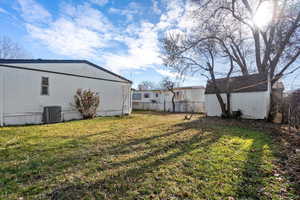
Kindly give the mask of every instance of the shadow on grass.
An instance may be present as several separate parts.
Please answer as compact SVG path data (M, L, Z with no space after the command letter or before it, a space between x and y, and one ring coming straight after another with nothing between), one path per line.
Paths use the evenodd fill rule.
M0 167L0 174L6 174L7 179L3 177L2 182L0 186L5 189L7 193L13 193L17 189L9 185L18 179L18 183L34 185L35 183L45 179L53 178L62 174L64 174L66 169L71 169L78 170L77 166L79 166L88 161L94 158L99 159L108 154L115 156L123 154L131 153L133 150L126 148L151 142L153 140L168 137L179 133L188 129L184 126L183 128L148 137L134 139L121 144L113 145L107 148L93 149L91 144L89 143L88 138L94 136L103 134L108 132L99 132L94 134L90 134L78 137L74 139L62 138L60 139L68 139L58 143L53 146L45 146L42 144L29 144L25 146L11 147L0 150L1 160L4 162L14 161L15 157L9 158L9 155L15 155L19 152L25 156L33 153L33 155L22 161L18 160L20 163L16 166L4 166ZM157 154L164 149L156 150L148 154L144 154L141 158L135 158L129 161L125 161L124 163L115 163L114 166L122 166L145 158ZM139 149L135 148L134 151L146 150L146 147L143 147ZM63 154L57 154L55 150L63 150ZM169 144L168 148L173 148L176 144ZM147 148L148 149L152 148L151 144Z
M145 161L150 159L150 161L128 169L119 171L116 175L108 176L103 179L93 183L76 184L72 184L67 186L59 187L46 196L52 199L78 199L82 198L86 196L92 196L95 198L101 198L116 199L127 196L129 191L133 191L138 188L139 183L143 180L145 173L151 173L162 165L166 165L179 157L192 151L198 148L205 146L209 146L218 140L219 136L212 137L203 141L202 132L200 132L190 138L180 141L176 141L170 144L164 146L150 153L131 159L127 160L123 162L114 163L109 167L103 170L107 170L111 167L113 168L118 166L127 165L141 161Z
M248 129L240 128L237 127L232 129L232 133L231 136L236 136L242 139L248 140L252 140L252 143L246 151L245 159L242 164L241 162L239 168L242 170L238 173L241 173L239 177L240 179L237 183L233 183L236 187L234 198L237 199L249 199L253 200L255 199L259 200L264 199L272 199L274 194L270 193L270 184L272 184L271 178L273 177L272 171L274 167L272 157L275 151L271 138L267 135L261 132L253 131L246 130L244 134L243 131ZM223 126L224 130L228 129ZM265 188L269 187L268 189Z
M264 152L264 147L271 147L269 142L264 141L257 138L252 138L253 142L248 152L247 156L241 177L242 179L238 185L237 193L237 197L241 199L269 199L268 194L264 192L265 183L267 178L268 178L272 175L270 170L267 169L263 162Z
M103 133L90 134L66 141L66 143L58 144L55 148L63 148L67 151L62 155L56 157L54 152L49 149L50 153L46 160L42 161L44 154L39 154L28 163L22 163L13 168L9 167L1 169L0 173L7 173L11 176L15 176L19 183L29 186L34 186L39 181L43 179L50 179L55 180L55 177L64 174L66 169L70 169L67 173L81 169L82 164L90 161L99 163L98 173L104 173L104 176L100 176L91 182L86 182L82 181L61 183L44 196L46 192L47 185L42 186L42 190L38 192L24 191L23 195L39 195L42 199L46 198L55 199L80 199L84 198L105 199L116 199L128 196L128 191L135 191L143 183L145 175L154 171L163 165L167 165L182 156L188 154L192 151L198 148L202 148L207 149L225 135L244 137L247 139L253 139L253 143L243 170L242 179L237 190L238 197L260 198L257 192L263 185L262 181L266 174L261 170L261 166L263 153L263 147L266 143L250 135L245 135L230 133L221 133L222 127L211 127L205 123L205 121L194 120L188 122L177 124L173 130L148 137L133 139L129 139L119 144L113 144L109 146L93 148L89 143L88 138ZM113 161L107 165L100 166L102 161L106 161L105 156L110 155L114 157L131 153L140 153L123 161ZM192 129L198 131L188 137L176 138L179 134ZM152 141L162 139L167 140L157 143L152 143ZM214 131L208 136L202 133L206 131ZM13 194L13 188L6 191ZM111 173L108 171L118 169L118 171ZM12 180L7 179L7 184ZM5 183L1 187L6 188Z

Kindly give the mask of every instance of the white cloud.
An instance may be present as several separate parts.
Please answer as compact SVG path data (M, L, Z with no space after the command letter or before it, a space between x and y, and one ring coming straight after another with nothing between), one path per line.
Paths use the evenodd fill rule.
M72 22L62 18L51 24L50 28L42 28L31 24L27 24L26 28L32 37L40 40L50 48L54 52L58 53L58 54L83 58L90 58L96 56L95 48L100 48L106 46L105 42L103 42L97 33L87 29L83 28L77 26Z
M0 13L7 14L9 14L6 10L0 7Z
M181 75L175 72L170 72L169 70L161 69L156 69L157 72L163 76L165 76L173 78L179 78L180 76Z
M46 9L35 1L33 0L18 0L18 4L19 2L22 17L28 22L39 22L46 23L50 21L51 21L52 16L51 15Z
M85 4L76 6L74 6L70 4L63 3L61 11L63 16L64 17L74 21L78 26L98 31L102 32L106 32L110 31L113 27L113 26L107 18L100 11L96 9L91 7L89 4Z
M158 0L152 0L152 9L155 14L160 15L162 13L161 9L160 9L158 4L159 4Z
M48 46L51 51L63 55L87 59L96 57L98 53L97 50L108 46L108 43L112 37L109 32L113 29L113 26L99 10L91 8L89 4L85 4L77 6L73 6L69 4L63 4L61 9L62 15L56 20L51 22L47 27L39 25L35 23L27 23L26 26L28 33L34 38L40 40L44 44Z
M178 23L178 27L182 29L186 29L188 31L193 31L194 27L195 28L197 27L194 25L198 24L196 22L197 19L192 17L194 11L198 9L199 7L199 5L194 2L189 0L190 1L186 1L185 6L184 4L185 10L182 16L179 18Z
M74 6L73 4L61 3L60 15L54 19L47 10L33 0L18 0L21 8L21 14L26 22L26 28L31 37L37 39L47 46L52 51L58 54L79 58L99 61L103 66L107 67L116 72L120 72L124 70L155 68L158 73L172 77L179 75L156 67L162 65L162 60L160 59L159 38L166 30L171 29L178 32L182 31L187 25L183 19L186 14L186 5L184 0L172 0L172 2L165 0L164 4L159 6L166 5L166 11L162 13L163 9L158 7L158 0L152 0L152 9L157 14L161 13L160 18L158 23L152 23L136 18L136 16L143 14L143 9L140 4L134 3L130 3L127 8L122 9L111 7L109 13L124 15L130 23L124 27L124 24L118 25L113 23L99 10L95 8L89 3L85 3ZM90 0L89 2L97 3L103 5L109 1ZM28 2L32 2L34 9L30 12L24 10L29 7ZM111 52L113 44L121 44L122 47L118 46ZM38 23L48 21L47 25ZM41 12L41 19L36 16Z
M117 8L113 8L113 7L109 9L109 11L110 13L122 15L126 17L127 18L127 22L129 22L133 20L136 15L142 14L142 8L139 3L132 2L131 3L130 2L126 8L120 8L122 9Z
M176 72L172 72L166 69L164 69L156 68L155 70L164 77L168 77L172 79L174 81L182 83L187 86L188 85L192 86L193 85L205 85L207 80L205 77L201 77L187 76L189 75L182 76L178 73Z
M118 72L124 69L139 69L149 67L153 67L153 65L158 65L162 64L159 55L158 40L158 36L154 29L155 27L154 25L148 22L142 22L140 27L132 27L126 30L131 34L130 36L126 35L117 39L123 43L127 45L128 50L126 54L113 54L109 53L104 56L104 60L106 61L105 65L114 71ZM136 31L132 32L129 30L133 29Z
M109 0L90 0L90 2L97 5L102 6L108 3Z
M106 66L117 72L123 69L138 69L157 66L162 64L162 61L160 57L159 41L158 39L160 34L165 32L167 29L171 29L172 32L182 32L182 29L186 28L188 24L184 24L182 18L187 17L185 1L181 0L172 0L172 2L168 1L165 2L166 8L166 12L161 15L160 20L157 24L153 24L148 22L142 21L140 22L140 26L133 24L128 24L126 31L127 35L120 36L119 41L126 44L128 48L127 53L123 54L106 54L104 58ZM169 76L174 77L180 75L166 70L157 69L158 73ZM116 9L112 7L111 12L114 13L121 12L121 10ZM157 1L153 1L153 7L158 6Z
M177 24L179 19L183 16L184 12L184 1L182 0L172 0L171 2L167 1L166 4L166 12L162 14L160 18L160 22L169 24L169 26L173 26Z
M165 0L166 10L165 12L161 14L160 19L160 20L157 24L157 28L161 30L173 29L184 30L190 30L190 31L194 28L195 22L191 16L193 11L198 8L197 4L193 2L190 0L185 1L183 0L173 0L169 1Z

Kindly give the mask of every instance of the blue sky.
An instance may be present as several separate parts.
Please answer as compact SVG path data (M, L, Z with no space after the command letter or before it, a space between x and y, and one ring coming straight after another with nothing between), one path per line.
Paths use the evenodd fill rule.
M122 75L133 81L135 86L142 81L147 80L158 82L165 76L176 78L176 74L169 71L163 66L160 57L159 39L169 31L183 31L191 26L187 12L194 7L189 1L181 0L0 0L0 27L1 31L0 36L7 36L21 45L31 54L33 58L52 59L85 59L93 62ZM180 84L186 86L195 85L205 85L206 79L202 77L186 77L184 82ZM287 88L293 88L300 87L300 80L293 75L284 79Z
M147 80L158 82L165 76L169 76L175 78L176 74L169 72L162 64L159 52L159 40L167 31L174 30L184 30L189 25L185 19L189 5L183 0L173 0L172 2L165 0L82 0L0 0L0 22L1 36L7 36L21 45L30 53L33 58L52 59L87 59L106 68L118 73L134 81L135 86L142 81ZM182 85L205 85L205 79L200 77L190 77L185 79Z

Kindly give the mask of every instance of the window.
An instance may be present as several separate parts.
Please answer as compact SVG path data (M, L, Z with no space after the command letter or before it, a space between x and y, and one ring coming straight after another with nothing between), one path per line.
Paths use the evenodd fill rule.
M141 100L142 97L140 93L134 93L133 96L133 100Z
M148 93L144 93L144 98L150 98L150 94Z
M41 95L49 95L49 78L47 77L42 77L41 82Z

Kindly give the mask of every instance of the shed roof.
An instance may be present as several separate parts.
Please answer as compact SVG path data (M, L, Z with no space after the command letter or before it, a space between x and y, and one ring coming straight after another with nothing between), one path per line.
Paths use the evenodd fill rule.
M251 92L266 91L268 90L268 85L267 76L263 74L251 74L253 75L242 76L232 77L229 79L226 78L216 79L216 83L221 93L226 93L227 91L227 84L229 80L230 82L230 92L233 93ZM212 81L210 79L207 83L205 94L215 94L216 90Z
M121 76L106 69L100 66L86 60L66 60L48 59L0 59L0 64L10 64L27 63L84 63L96 68L100 70L104 71L108 73L124 80L130 83L132 83L133 82Z

